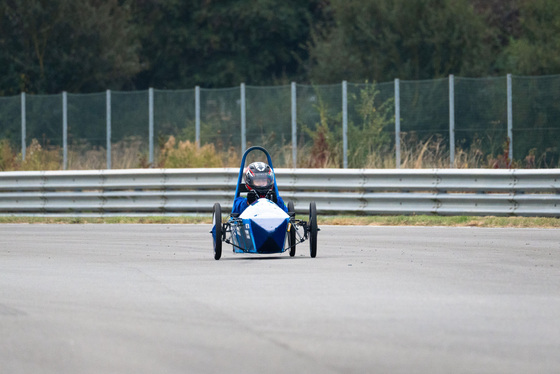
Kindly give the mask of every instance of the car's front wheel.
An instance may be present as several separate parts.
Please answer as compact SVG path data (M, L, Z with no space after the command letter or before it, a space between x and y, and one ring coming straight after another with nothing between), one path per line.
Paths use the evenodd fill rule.
M221 207L219 203L216 203L213 208L213 216L212 220L213 226L212 230L213 238L214 260L220 260L222 252L222 218Z

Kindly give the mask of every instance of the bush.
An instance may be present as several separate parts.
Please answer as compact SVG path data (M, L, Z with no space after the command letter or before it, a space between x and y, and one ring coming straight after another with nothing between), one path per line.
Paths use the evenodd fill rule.
M356 103L355 105L361 123L354 123L349 120L348 129L348 133L349 153L348 158L350 167L381 167L385 165L387 158L393 158L393 141L390 130L392 130L394 125L394 99L389 99L384 102L379 102L379 91L374 83L368 85L366 80L366 87L360 90L360 96L351 95L351 100Z
M11 146L10 142L6 139L2 139L0 142L0 171L9 171L16 170L17 166L16 161L16 156L14 151Z
M177 143L174 136L170 136L168 140L165 144L161 152L161 166L165 168L189 168L212 167L223 167L222 159L216 150L213 144L208 144L198 147L197 143L188 141L180 141Z
M36 170L60 170L62 163L61 151L60 148L50 150L41 146L37 139L32 139L31 144L26 149L26 155L25 160L21 162L19 170L31 171Z

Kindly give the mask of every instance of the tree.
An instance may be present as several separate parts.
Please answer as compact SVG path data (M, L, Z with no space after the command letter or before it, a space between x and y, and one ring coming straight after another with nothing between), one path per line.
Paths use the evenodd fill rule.
M100 91L108 88L119 89L125 87L132 77L142 69L138 56L139 41L130 22L130 9L127 1L109 0L105 1L93 0L9 0L0 4L0 44L1 48L0 61L8 67L8 74L1 78L0 85L6 94L24 91L35 93L57 93L63 90L78 92Z
M312 79L316 82L337 82L343 79L361 81L368 79L376 81L387 81L395 78L408 79L431 79L446 76L451 73L465 75L478 75L486 72L491 52L484 42L485 26L483 18L476 14L467 0L331 0L331 12L332 22L324 25L315 31L310 53L312 60L310 72Z
M310 23L320 7L320 0L289 0L285 1L267 0L254 1L250 0L223 1L211 0L169 1L145 0L136 3L135 14L137 24L145 26L142 36L142 57L151 64L136 80L137 87L182 88L198 85L206 87L222 87L235 86L242 82L255 85L280 83L295 79L302 79L305 73L301 63L308 58L306 45L310 32Z
M556 0L522 0L520 4L520 22L521 34L517 37L512 37L509 44L503 51L503 57L504 70L517 75L537 75L560 74L560 56L557 52L560 48L560 3Z

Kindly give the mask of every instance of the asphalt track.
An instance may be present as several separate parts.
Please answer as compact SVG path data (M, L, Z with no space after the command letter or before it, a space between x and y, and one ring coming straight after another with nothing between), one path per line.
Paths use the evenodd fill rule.
M286 255L270 257L236 255L226 246L221 261L213 261L209 225L0 225L0 373L429 373L559 373L560 365L560 231L547 229L512 229L322 226L317 258L310 259L307 245L301 245L295 258Z

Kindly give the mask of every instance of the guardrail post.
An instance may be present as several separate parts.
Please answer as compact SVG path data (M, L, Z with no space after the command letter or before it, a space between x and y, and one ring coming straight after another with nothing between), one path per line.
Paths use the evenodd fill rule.
M245 91L245 84L241 83L240 91L241 105L241 143L242 153L244 153L246 149L246 112Z
M63 170L67 170L68 165L67 146L67 132L68 128L67 109L67 92L63 90L62 97L62 101L63 129Z
M512 74L507 74L507 124L508 128L507 131L509 142L509 159L513 161L513 134L512 130L513 126L512 101Z
M348 128L348 123L347 100L347 81L342 81L342 105L343 139L343 168L346 169L348 168L348 159L347 155L348 151L348 140L347 136Z
M111 91L107 89L106 94L106 150L107 154L106 159L107 165L107 169L111 169Z
M149 163L150 167L154 167L154 89L149 87Z
M297 168L297 96L296 83L292 81L291 86L291 122L292 144L292 157L293 169Z
M200 107L200 87L196 85L195 90L195 137L196 147L199 148L200 146L200 114L201 116Z
M399 79L395 79L394 83L395 107L395 137L396 159L396 168L399 169L401 164L400 141L400 88Z
M450 164L450 168L454 168L455 148L455 122L454 99L454 76L452 73L449 77L449 128Z
M21 140L22 148L22 161L24 161L26 156L26 99L25 92L21 92L21 132L22 142Z

